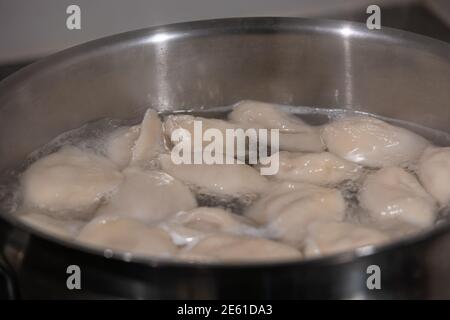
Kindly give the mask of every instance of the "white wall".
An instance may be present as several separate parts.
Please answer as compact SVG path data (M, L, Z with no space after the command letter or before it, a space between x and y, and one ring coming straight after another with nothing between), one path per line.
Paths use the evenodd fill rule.
M363 11L368 4L384 4L388 2L404 2L410 0L127 0L0 0L0 63L4 63L36 58L89 40L112 34L154 25L193 20L239 16L310 16L325 15L329 12L343 11L360 7ZM70 31L66 27L66 7L71 4L76 4L81 7L82 29Z

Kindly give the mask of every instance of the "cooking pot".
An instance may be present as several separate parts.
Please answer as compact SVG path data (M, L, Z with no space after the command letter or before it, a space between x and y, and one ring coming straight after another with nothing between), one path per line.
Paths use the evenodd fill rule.
M87 43L61 52L33 64L0 83L0 169L4 171L15 166L31 152L61 133L101 118L136 119L149 107L162 111L204 108L228 105L243 99L253 99L284 104L359 110L408 121L447 132L450 126L450 44L406 32L392 29L368 30L365 25L346 22L312 20L296 18L237 18L184 23L133 31ZM138 259L125 255L86 248L33 230L3 211L0 217L0 289L5 297L40 298L342 298L350 299L371 298L450 298L450 225L446 221L433 229L410 238L372 249L363 249L327 257L304 261L228 264L180 263L155 259ZM81 289L68 286L68 278L72 275L70 266L79 266ZM376 276L380 283L371 286L372 276ZM449 144L444 137L438 143Z

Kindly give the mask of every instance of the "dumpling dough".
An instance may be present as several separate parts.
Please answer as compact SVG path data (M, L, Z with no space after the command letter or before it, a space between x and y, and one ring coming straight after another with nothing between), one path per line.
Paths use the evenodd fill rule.
M148 109L145 114L142 123L140 127L140 132L138 137L133 147L131 161L132 164L137 164L148 161L153 159L161 152L165 150L164 142L163 129L162 124L156 111L151 109Z
M245 217L234 214L223 209L214 207L199 207L186 212L179 212L172 216L162 224L162 227L170 233L175 243L183 246L209 234L221 232L240 233L253 233L257 232L254 225L248 220Z
M151 223L159 221L174 213L181 211L189 210L197 206L195 198L187 186L185 186L182 182L163 172L154 170L143 170L136 167L130 167L123 170L124 180L117 192L113 194L107 203L99 209L98 214L104 215L128 217L137 219L147 223Z
M105 249L117 250L125 252L130 252L138 255L155 256L171 256L177 252L177 247L173 243L169 235L163 229L156 227L149 227L133 219L122 218L112 219L98 217L85 226L78 235L77 240L81 243Z
M285 113L274 104L267 103L249 100L245 100L236 104L233 110L229 115L229 120L246 128L280 129L280 133L279 150L293 151L316 152L324 150L324 145L321 139L319 128L308 125L299 118Z
M264 261L277 260L298 259L302 257L301 253L296 249L287 245L261 238L254 237L238 236L223 234L219 234L205 237L193 246L181 251L179 256L184 259L206 261Z
M322 131L322 137L329 151L345 159L365 166L374 167L381 167L401 165L406 165L418 158L428 144L428 141L422 137L410 131L403 128L394 126L376 118L365 116L354 116L340 119L327 124Z
M420 180L426 189L439 203L442 207L448 205L450 201L450 147L443 148L429 147L425 151L419 161L417 172Z
M176 129L184 129L189 133L181 136L181 140L191 145L191 152L202 152L207 145L211 143L210 141L203 141L203 134L207 129L216 129L220 131L224 139L226 138L226 129L230 129L234 130L240 127L227 121L219 119L196 117L189 115L169 115L164 123L164 131L167 138L174 145L179 143L180 141L175 140L173 134ZM202 135L198 141L202 141L202 145L196 145L194 142L195 137L194 126L194 121L201 122L202 126L201 125L202 130L198 133ZM226 146L224 143L222 153L226 154Z
M57 237L66 238L71 238L75 237L79 230L84 224L82 221L57 219L41 213L34 212L30 212L19 216L21 221L30 226L38 230Z
M68 146L35 162L24 172L21 178L21 183L24 201L24 206L36 207L64 215L66 211L74 211L70 214L76 215L75 211L82 212L91 211L100 201L106 194L112 192L122 181L122 175L111 161L104 157L73 147Z
M339 190L330 188L321 187L304 183L298 183L284 182L274 186L251 206L246 210L245 215L261 224L266 224L269 231L273 232L274 237L297 246L304 238L307 226L314 221L325 220L339 221L343 220L346 210L346 203Z
M105 144L105 149L107 157L117 165L121 169L122 169L128 166L130 162L132 153L132 149L139 134L140 130L140 126L133 126L131 127L121 127L112 132L107 138Z
M161 154L159 158L162 170L188 184L197 186L201 192L223 195L256 194L260 193L266 189L268 185L268 180L255 169L245 164L181 164L177 165L173 163L170 155L165 154Z
M380 244L389 240L389 237L385 234L379 231L350 223L323 221L310 224L307 229L307 235L304 244L304 252L305 256L310 257L336 253L367 246L372 246Z
M106 139L105 147L107 156L122 169L130 165L144 165L149 161L153 159L161 152L165 151L163 131L162 124L156 111L148 108L140 125L129 127L121 127L112 132Z
M435 218L436 208L434 200L426 192L414 176L403 169L398 167L387 167L367 176L359 192L359 198L360 206L368 211L376 219L389 219L396 218L414 225L422 227L426 227L432 225Z
M279 172L273 176L277 179L293 181L304 182L320 185L335 185L345 180L354 180L358 178L361 172L361 166L340 158L328 152L314 153L294 153L283 151L279 153Z

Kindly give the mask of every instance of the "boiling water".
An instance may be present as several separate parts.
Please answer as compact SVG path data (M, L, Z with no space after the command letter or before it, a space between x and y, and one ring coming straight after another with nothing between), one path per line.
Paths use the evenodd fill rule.
M19 182L20 173L35 161L56 151L64 145L73 145L105 156L104 146L106 137L116 129L124 125L128 126L137 124L142 120L130 121L125 121L114 119L103 119L85 125L80 128L64 133L54 139L40 149L33 152L14 170L6 172L2 177L2 182L0 186L0 209L17 215L21 214L19 209L21 200ZM322 125L339 118L357 115L369 115L366 113L337 109L326 109L306 107L279 106L285 111L313 125ZM192 187L196 195L199 206L212 206L225 208L240 215L257 197L246 195L226 197L202 193ZM338 186L348 204L346 220L350 221L365 222L370 221L369 215L364 212L358 205L357 193L362 181L367 174L374 170L365 168L365 171L357 181L345 181ZM395 125L403 127L422 135L435 144L441 146L450 146L450 134L396 119L391 119L369 114L371 116L381 119ZM163 119L171 114L187 114L209 118L227 119L228 113L232 110L232 106L201 110L180 111L160 114ZM379 226L379 228L393 235L404 235L416 230L406 230L392 226ZM448 208L443 208L438 216L438 221L447 219ZM271 238L270 233L262 229L251 232ZM66 221L64 222L80 225L80 220ZM406 168L413 173L414 168ZM51 215L50 211L43 213Z

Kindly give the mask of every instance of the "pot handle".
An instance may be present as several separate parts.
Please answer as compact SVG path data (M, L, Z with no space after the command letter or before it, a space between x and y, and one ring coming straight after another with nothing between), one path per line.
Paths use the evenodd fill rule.
M12 300L17 298L17 288L13 277L13 273L9 265L4 257L0 251L0 300Z

